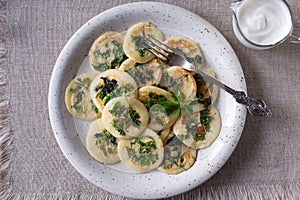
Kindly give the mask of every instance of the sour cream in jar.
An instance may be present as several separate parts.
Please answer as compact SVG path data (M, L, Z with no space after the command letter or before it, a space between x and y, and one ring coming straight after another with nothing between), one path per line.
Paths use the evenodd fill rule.
M281 0L243 0L232 5L231 8L234 13L233 26L234 31L239 40L244 44L249 47L259 49L263 49L270 48L282 42L291 34L293 27L293 22L290 10L288 6L285 1Z

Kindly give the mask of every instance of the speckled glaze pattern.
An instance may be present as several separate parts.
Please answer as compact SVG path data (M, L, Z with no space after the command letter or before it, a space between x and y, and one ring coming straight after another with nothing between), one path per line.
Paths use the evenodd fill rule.
M107 31L116 31L123 32L136 23L142 21L150 21L159 27L164 33L167 38L171 36L183 36L199 42L205 58L204 66L213 69L220 80L238 90L246 90L245 79L239 62L232 48L218 30L200 17L184 9L169 4L148 2L139 2L122 5L103 12L90 20L77 31L66 44L58 58L54 68L49 87L49 109L50 119L54 134L61 149L68 160L84 177L97 186L107 191L123 196L144 199L154 199L172 196L189 190L205 182L221 168L233 152L240 138L244 125L246 114L245 107L236 103L233 97L221 90L218 99L215 104L219 111L222 119L222 128L219 136L213 144L207 148L199 151L195 164L188 171L175 175L168 175L158 171L141 174L137 174L124 170L120 164L116 166L102 165L91 158L85 148L83 131L89 124L73 119L67 111L64 104L64 93L68 84L77 74L88 70L85 62L90 46L97 37Z

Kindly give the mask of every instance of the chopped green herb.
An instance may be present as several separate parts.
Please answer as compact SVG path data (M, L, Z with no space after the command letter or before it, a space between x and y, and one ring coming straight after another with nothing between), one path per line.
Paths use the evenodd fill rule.
M121 135L125 136L126 134L123 128L124 127L124 123L121 121L114 119L112 123L112 126L118 131L119 135Z
M187 74L175 79L175 78L171 76L166 72L164 72L163 79L165 83L166 81L167 87L168 88L172 88L174 91L174 87L178 87L178 88L182 86L183 82L182 81L189 76L187 75L189 74Z
M208 109L204 109L206 110L200 111L200 120L201 124L205 125L207 131L209 131L210 127L210 125L212 118L209 114L209 110Z
M198 131L198 128L199 122L196 121L198 120L192 119L190 120L188 120L185 125L185 127L187 131L188 135L187 133L188 137L190 135L195 136Z
M95 66L94 67L95 70L102 72L108 70L110 68L108 64L106 63L100 63L99 65Z
M184 168L184 155L183 153L180 157L180 163L179 161L180 165L180 168Z
M187 61L191 63L195 66L200 65L202 62L202 57L198 55L196 55L196 57L191 58L193 57L186 57Z
M76 98L76 102L72 105L70 106L75 109L77 113L83 112L83 101L82 103L83 99L84 91L81 91L77 93Z
M115 56L114 60L111 63L111 68L113 69L119 66L120 66L120 65L123 61L127 59L127 57L124 52L123 47L121 44L115 41L112 41L117 48L116 49L115 48L113 52Z
M156 104L152 106L149 111L149 115L151 122L152 123L156 123L160 125L161 126L163 126L160 128L163 128L165 124L166 126L167 121L163 121L167 115L165 108L161 105L160 104Z
M145 166L153 164L158 160L158 155L154 154L153 155L153 151L157 149L155 141L151 136L142 136L137 138L132 142L131 143L131 147L134 145L139 145L138 149L136 150L132 148L127 147L127 151L129 158L139 163L143 166ZM143 141L144 138L148 138L146 140L150 139L151 140L147 142L143 142Z
M166 145L164 149L164 159L162 163L163 168L166 169L170 168L171 166L175 164L177 166L181 167L181 163L185 160L181 158L184 157L184 153L182 147L182 143L174 134L174 136L169 138L166 143Z
M122 44L115 40L111 40L110 43L111 44L112 43L113 44L113 48L111 50L109 47L109 43L106 43L105 46L105 51L96 50L94 53L95 58L101 62L98 66L94 66L95 69L101 72L102 72L108 69L113 69L119 66L127 57L124 52ZM115 56L113 60L111 55L113 55ZM99 59L103 59L101 60L99 60Z
M167 87L170 88L171 88L176 85L175 79L172 77L168 75L170 74L166 73L165 72L165 77L164 78L166 79L167 83Z
M96 139L95 144L103 153L106 157L109 154L116 154L117 152L117 147L116 138L112 135L105 129L103 129L102 132L97 133L94 135L95 139Z
M143 57L146 52L146 49L145 48L141 48L137 50L140 56Z
M121 96L128 93L129 92L133 91L134 90L134 86L130 83L128 83L118 88L114 91L114 97Z
M135 79L135 81L139 84L146 84L146 80L148 80L147 75L147 74L149 70L145 69L145 66L140 64L135 63L134 67L129 70L126 71Z
M206 109L202 111L200 111L200 119L193 119L187 120L185 124L186 134L183 134L176 136L182 141L190 137L193 137L195 141L201 141L205 140L206 131L207 132L208 132L210 128L210 123L212 119L213 118L209 115L209 111L210 110Z
M101 98L99 99L104 99L106 95L105 91L102 90L102 87L100 90L100 87L97 93L97 96L95 96Z
M131 75L133 76L136 81L139 85L148 83L147 82L147 81L149 82L154 80L153 70L151 70L150 66L144 65L145 64L135 63L133 68L130 68L132 69L127 72Z
M113 107L109 112L113 115L114 118L112 122L112 126L118 131L120 135L126 135L128 125L131 124L136 127L139 127L141 123L140 119L140 115L133 109L131 107L127 108L120 103L122 102L116 102L116 103Z
M106 59L110 57L111 51L110 49L107 49L103 52L100 51L102 50L96 50L94 53L95 58L97 59L101 58L102 59Z
M151 93L148 94L149 99L145 100L141 100L149 111L151 107L157 104L161 105L164 108L167 115L170 115L175 112L177 113L180 109L180 105L174 98L174 101L171 101L167 99L164 95L160 95L151 92Z
M197 91L196 95L199 100L199 103L203 104L206 108L207 107L211 105L211 96L208 96L210 93L206 82L202 76L198 74L194 75L194 76L197 86Z
M72 93L76 92L75 91L75 89L74 88L70 88L69 92Z
M135 45L136 50L139 54L142 58L143 57L147 50L146 49L147 46L144 40L145 40L144 37L145 36L132 36L132 41Z
M134 90L134 86L130 83L127 83L127 84L115 89L111 92L106 95L103 99L104 106L105 104L106 106L106 103L112 99L112 98L122 96Z
M74 79L74 83L73 87L70 88L69 92L73 94L75 96L76 100L74 104L69 106L71 106L71 108L75 109L77 113L79 113L83 112L84 106L84 101L83 103L85 93L88 89L91 82L91 79L87 77L88 78L79 78L81 77Z
M106 105L108 101L109 101L113 98L112 97L111 95L108 95L104 97L103 100L103 104Z
M153 150L157 149L155 141L151 136L143 136L138 138L131 144L135 144L136 143L140 145L140 147L139 152L142 153L148 153L152 151ZM141 140L144 138L147 138L151 140L145 143Z
M133 124L133 125L137 127L140 126L141 122L140 119L140 115L135 111L137 110L135 110L130 107L129 108L129 112L131 120L132 118Z
M178 137L182 141L191 137L193 137L193 139L197 141L201 140L201 141L205 139L205 132L202 132L206 130L201 130L201 127L199 123L196 119L191 119L186 122L185 127L187 131L186 134L183 134Z
M92 100L90 101L92 110L97 114L99 113L99 110L96 106Z
M201 141L205 140L205 135L199 135L201 136L195 135L194 138L196 141Z
M120 103L122 102L116 102L112 109L112 110L109 111L112 115L117 117L121 117L124 112L125 112L125 107Z
M77 78L74 82L74 87L70 88L69 92L72 93L74 93L84 89L88 89L91 82L90 78Z

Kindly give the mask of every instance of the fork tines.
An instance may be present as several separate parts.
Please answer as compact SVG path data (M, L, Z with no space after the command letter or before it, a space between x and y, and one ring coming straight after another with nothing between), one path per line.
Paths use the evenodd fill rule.
M161 61L166 63L169 62L172 55L174 53L169 46L156 38L149 34L145 37L146 48L147 52L148 51L151 53L156 57L161 60Z

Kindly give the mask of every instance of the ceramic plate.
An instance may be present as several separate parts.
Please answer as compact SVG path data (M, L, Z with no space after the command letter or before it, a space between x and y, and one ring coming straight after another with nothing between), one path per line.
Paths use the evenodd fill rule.
M196 41L200 44L206 61L205 66L214 70L220 80L236 89L246 91L245 79L239 62L232 48L218 30L202 18L184 9L168 4L148 2L139 2L119 6L108 10L91 19L74 34L63 49L58 58L52 74L49 90L49 111L51 124L57 141L63 153L70 162L84 177L97 186L109 192L124 196L136 198L161 198L175 195L192 189L206 181L220 169L230 156L238 143L244 124L247 110L242 106L236 103L233 97L221 90L216 104L222 119L222 128L219 136L213 144L207 148L199 151L197 159L192 168L177 175L168 175L158 171L141 174L136 174L125 169L122 164L112 165L102 165L91 158L85 148L85 136L89 123L74 119L67 111L64 102L64 95L67 85L76 75L90 70L87 57L90 46L97 37L107 31L115 31L124 32L132 25L141 21L149 21L158 26L164 33L167 38L171 36L184 36Z

